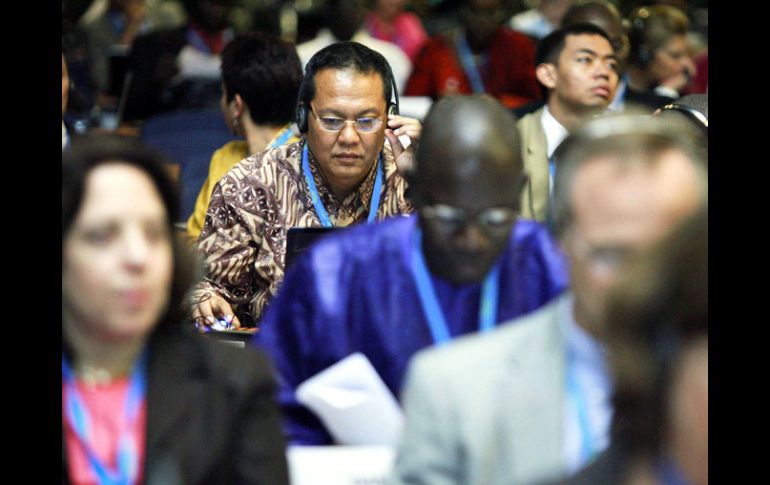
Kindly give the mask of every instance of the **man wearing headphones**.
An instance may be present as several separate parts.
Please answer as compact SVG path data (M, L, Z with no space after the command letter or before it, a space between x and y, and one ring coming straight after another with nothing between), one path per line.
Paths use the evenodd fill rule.
M657 243L679 223L708 205L707 154L684 125L642 115L620 115L591 120L566 139L556 152L559 165L548 223L553 234L559 241L568 259L571 290L533 313L502 324L490 334L460 338L447 348L431 349L416 355L408 371L402 396L406 420L395 466L396 484L534 484L563 478L578 471L608 446L612 413L610 380L606 361L604 317L609 290L622 278L624 268L634 254Z
M696 72L696 67L690 53L690 47L687 37L689 26L689 20L684 12L670 5L653 5L636 8L630 15L628 36L630 43L628 74L630 88L641 96L658 101L658 108L670 100L677 98L689 87Z
M199 328L222 325L229 329L255 325L280 283L284 274L287 230L292 227L337 227L378 220L413 211L405 196L406 184L396 165L411 166L413 146L404 147L398 137L405 135L416 143L422 130L419 121L399 116L393 78L386 60L378 53L356 42L343 42L326 47L313 56L306 67L297 105L296 123L302 135L301 141L280 146L244 159L225 175L214 188L199 243L206 270L205 277L192 294L192 313Z
M337 441L318 418L297 401L295 390L304 381L355 352L364 354L393 395L397 397L408 361L415 352L430 345L444 345L459 335L492 329L499 322L533 311L566 289L567 273L562 255L541 224L530 221L517 221L521 189L526 183L513 116L496 100L486 95L447 97L434 104L427 116L414 170L407 175L417 216L393 218L374 225L359 226L325 237L299 257L288 272L278 293L264 314L261 331L252 341L270 354L281 381L279 396L289 439L293 444L320 445Z

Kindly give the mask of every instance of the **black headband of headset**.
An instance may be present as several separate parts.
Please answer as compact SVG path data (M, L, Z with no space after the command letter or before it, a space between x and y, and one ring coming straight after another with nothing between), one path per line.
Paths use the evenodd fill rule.
M661 111L677 111L683 114L690 119L696 122L697 125L705 128L706 133L708 133L708 118L704 114L692 107L683 104L675 103L669 103L662 107L661 106Z
M309 64L307 64L298 95L298 99L295 118L295 121L300 132L306 132L307 128L307 113L309 110L309 100L303 99L307 88L306 84L310 75L309 70ZM386 74L392 90L392 94L391 98L395 96L395 102L388 100L387 114L400 115L400 109L398 89L392 70L386 60L385 65Z

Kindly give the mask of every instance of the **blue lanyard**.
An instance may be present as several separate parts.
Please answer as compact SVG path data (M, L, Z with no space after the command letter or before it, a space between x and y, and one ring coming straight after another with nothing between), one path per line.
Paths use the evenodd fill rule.
M126 26L126 20L123 14L117 11L109 10L106 16L114 34L118 36L122 35L125 30Z
M146 393L146 352L137 362L132 373L128 391L126 398L127 428L121 431L117 453L117 470L113 469L99 459L90 445L90 419L88 411L76 387L74 374L64 355L62 355L62 374L67 396L64 404L66 418L85 449L89 463L101 484L127 485L136 482L139 470L138 461L138 453L136 444L128 432L137 418Z
M198 33L192 28L188 28L186 36L187 43L199 51L207 54L211 54L211 50Z
M276 148L284 144L290 139L293 134L291 128L287 127L282 130L274 141L268 145L267 149Z
M581 462L585 464L595 455L596 451L594 444L593 436L590 428L588 414L585 401L576 377L573 365L568 364L567 375L567 389L568 397L575 408L580 431L581 443Z
M192 27L187 29L186 37L187 43L199 51L206 54L212 54L210 47L205 42L198 32L197 32ZM232 30L228 28L222 32L223 44L225 45L233 38Z
M302 154L302 166L303 174L307 183L313 205L323 227L333 227L328 214L320 199L319 193L310 169L308 158L308 150L306 142ZM379 205L381 193L382 181L384 168L381 154L378 160L378 165L367 219L367 223L374 222Z
M443 312L440 307L421 248L421 230L416 227L413 242L410 268L417 286L418 295L435 344L440 345L448 343L452 338ZM486 276L482 286L479 314L479 326L480 332L487 332L495 327L497 314L499 287L499 273L500 265L498 261Z
M456 47L464 71L470 82L474 93L481 94L485 92L485 88L471 51L464 34L458 34L455 39Z
M548 159L549 165L549 196L552 195L555 178L556 167L555 162L553 155Z
M662 485L689 485L689 483L683 476L681 471L673 462L670 458L664 458L660 463L657 470L658 480Z

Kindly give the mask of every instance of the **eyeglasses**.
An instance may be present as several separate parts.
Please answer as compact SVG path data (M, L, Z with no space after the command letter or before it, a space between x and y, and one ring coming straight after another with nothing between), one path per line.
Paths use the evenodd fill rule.
M454 231L467 226L469 223L473 222L479 227L488 232L494 233L502 231L507 231L512 223L516 220L519 214L517 210L511 208L501 207L488 208L478 211L470 211L444 204L435 204L424 206L420 209L420 213L424 218L432 220L444 226L449 230Z
M366 117L350 120L332 116L318 116L311 104L310 109L322 129L331 132L338 132L342 130L347 123L352 123L357 131L361 133L371 133L377 131L380 127L383 121L382 119L373 117Z

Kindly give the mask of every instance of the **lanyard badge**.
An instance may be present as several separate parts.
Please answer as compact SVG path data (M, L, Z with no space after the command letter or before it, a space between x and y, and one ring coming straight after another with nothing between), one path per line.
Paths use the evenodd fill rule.
M91 445L90 434L90 414L76 386L74 374L66 358L62 355L62 375L66 391L65 403L65 418L84 448L91 468L98 478L100 484L128 485L136 482L139 470L137 445L130 432L138 418L141 407L146 395L146 352L137 362L132 373L124 409L127 417L124 428L120 433L116 460L117 468L109 466L98 458Z
M417 287L419 298L435 344L440 345L448 343L452 338L443 312L439 304L421 248L421 232L418 226L415 230L415 236L413 240L410 268ZM496 324L499 296L499 280L500 262L498 261L489 272L485 278L482 285L479 313L479 332L485 332L492 330Z
M318 190L311 172L308 159L308 148L305 142L302 154L302 171L308 187L313 205L317 215L323 227L333 227L333 225L319 195ZM371 198L369 211L367 219L367 223L372 223L375 219L381 197L382 183L384 169L382 156L381 153L378 159L378 164L373 191Z

